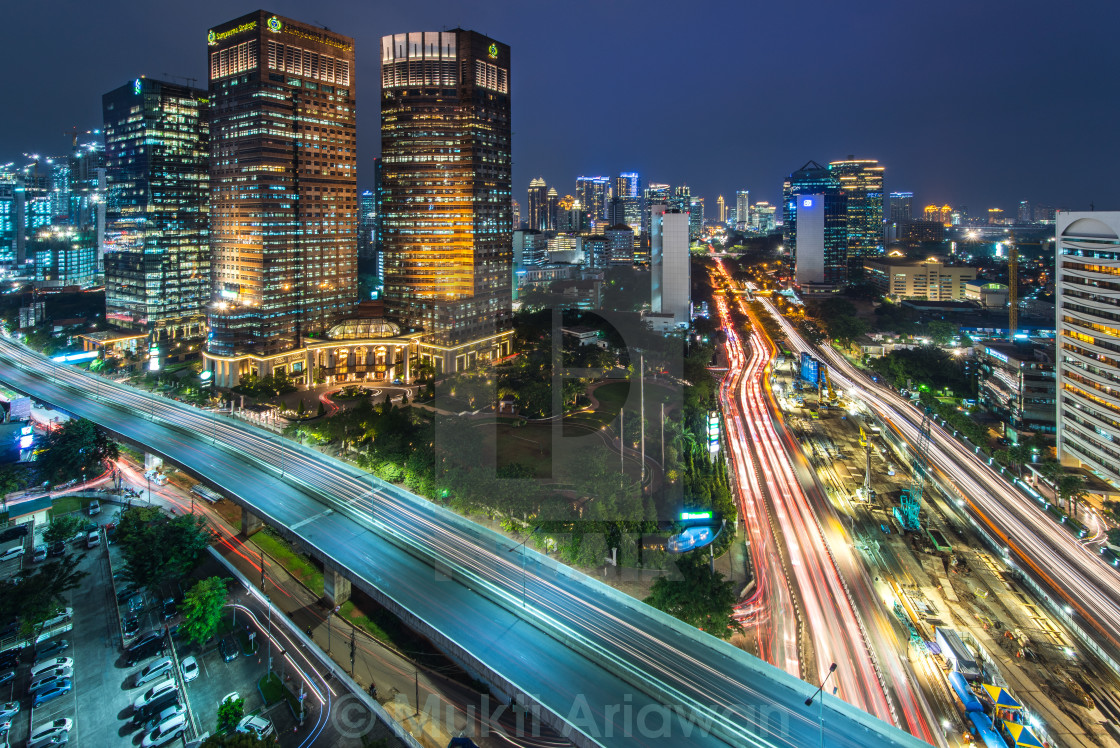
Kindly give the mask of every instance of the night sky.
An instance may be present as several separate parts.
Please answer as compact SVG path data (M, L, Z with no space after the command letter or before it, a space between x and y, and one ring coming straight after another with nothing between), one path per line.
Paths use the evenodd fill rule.
M753 200L778 201L783 176L812 158L823 163L848 156L878 158L886 167L886 190L913 190L916 202L966 205L974 216L993 206L1012 212L1020 199L1074 209L1120 209L1120 44L1116 43L1120 4L1113 0L1069 3L977 0L939 3L806 0L802 2L611 0L565 2L432 0L357 2L278 0L266 9L356 37L359 152L363 164L379 153L378 42L383 34L463 26L511 45L514 146L514 196L524 206L527 181L540 174L563 195L574 190L575 176L640 171L644 182L687 183L706 200L710 217L721 192L732 206L736 189L750 188ZM209 0L186 2L8 2L4 6L0 131L0 162L22 161L22 152L62 154L68 147L66 129L101 127L100 95L142 74L161 79L164 73L205 79L206 30L261 6ZM359 170L359 187L369 187L372 169Z

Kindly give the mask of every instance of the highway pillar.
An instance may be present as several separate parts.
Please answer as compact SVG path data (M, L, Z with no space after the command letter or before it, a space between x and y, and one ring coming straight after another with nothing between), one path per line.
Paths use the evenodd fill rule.
M159 471L163 465L163 458L149 453L145 453L144 458L144 465L145 471Z
M248 537L257 532L263 527L264 523L261 518L242 508L241 519L241 535Z
M324 595L333 605L338 606L350 598L351 592L351 581L340 573L329 568L324 568Z

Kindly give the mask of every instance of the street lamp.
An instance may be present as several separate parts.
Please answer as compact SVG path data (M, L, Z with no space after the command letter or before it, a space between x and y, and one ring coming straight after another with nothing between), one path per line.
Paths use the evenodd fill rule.
M523 577L522 602L522 607L526 606L526 579L525 558L526 554L524 550L521 555ZM541 526L537 524L530 532L522 542L507 551L512 552L523 549L525 545L534 534L539 530Z
M272 672L271 635L271 620L272 606L270 597L266 595L265 599L268 606L268 662L267 676L271 677Z
M837 667L837 663L832 663L829 668L828 672L815 693L805 700L806 706L811 706L818 693L820 696L820 710L819 714L820 734L820 742L821 748L824 746L824 738L823 731L824 727L823 710L823 690L825 685L831 676L835 671Z

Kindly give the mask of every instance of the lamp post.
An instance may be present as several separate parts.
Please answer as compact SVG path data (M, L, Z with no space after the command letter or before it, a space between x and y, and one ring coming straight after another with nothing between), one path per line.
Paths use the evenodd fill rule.
M834 673L837 667L835 662L830 665L828 672L815 693L804 701L807 706L811 706L815 697L820 696L819 716L820 732L820 746L823 748L824 744L824 738L823 731L824 727L823 706L824 687L833 673Z
M272 673L271 634L271 619L272 607L270 597L266 595L265 598L268 608L268 658L267 662L268 666L266 675L270 677Z
M522 542L507 551L512 552L522 549L521 559L522 563L522 579L523 583L522 588L522 607L526 606L526 579L525 558L526 554L523 549L525 545L534 534L540 529L540 525L536 525L530 532Z

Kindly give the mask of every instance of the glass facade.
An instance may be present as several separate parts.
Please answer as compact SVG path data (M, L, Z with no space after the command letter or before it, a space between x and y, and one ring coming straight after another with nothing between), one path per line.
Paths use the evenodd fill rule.
M204 90L148 79L136 79L102 96L107 180L105 277L107 321L116 327L148 331L154 340L201 336L210 290L210 266L207 212L209 177L208 99Z
M803 195L821 195L824 201L823 247L813 247L814 256L819 252L823 258L823 282L827 284L843 283L847 278L847 214L845 196L841 190L837 177L827 168L814 161L809 161L798 170L790 174L783 183L783 230L785 246L796 261L798 252L797 229L797 197Z
M351 310L357 298L358 201L353 39L261 10L213 28L208 35L209 88L211 108L210 217L212 291L210 352L225 355L246 351L267 355L296 348L303 335L320 333Z
M847 213L847 256L862 268L862 258L883 254L883 181L884 167L880 166L877 160L867 159L850 159L831 162L828 168L835 177L840 189L844 193Z
M509 47L475 32L460 30L437 32L411 32L381 38L382 207L386 312L407 326L425 330L433 341L445 346L480 339L508 327L511 310L512 247ZM530 223L542 221L530 187Z

